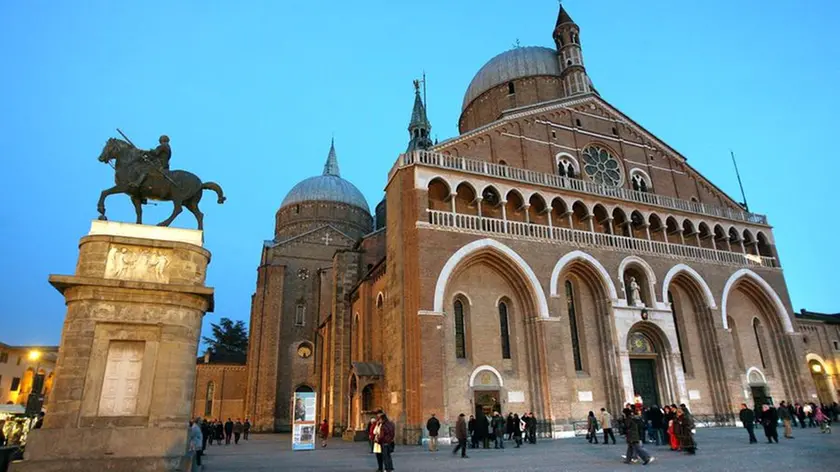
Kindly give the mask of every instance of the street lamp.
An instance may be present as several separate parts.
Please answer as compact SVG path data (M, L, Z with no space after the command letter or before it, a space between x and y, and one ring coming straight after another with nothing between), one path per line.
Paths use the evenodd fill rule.
M28 355L29 362L36 362L30 394L27 400L25 415L30 416L37 416L41 409L41 401L40 394L43 386L42 379L38 373L40 369L40 359L42 356L42 352L38 350L31 350Z

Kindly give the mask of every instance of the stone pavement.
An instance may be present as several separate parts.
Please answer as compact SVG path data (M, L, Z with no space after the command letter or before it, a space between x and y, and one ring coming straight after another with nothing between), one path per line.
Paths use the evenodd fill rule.
M744 428L698 429L696 437L700 449L695 457L648 444L646 448L657 459L647 467L653 470L682 471L757 471L766 472L786 470L838 470L838 453L840 449L840 429L831 435L821 434L817 428L795 430L795 439L787 440L781 437L778 445L764 443L763 430L756 430L759 444L749 445ZM478 470L483 472L500 471L623 471L644 468L639 464L631 466L620 463L626 445L619 436L617 446L591 445L582 438L543 441L517 449L510 447L504 450L468 450L469 460L451 455L451 447L443 446L439 452L431 453L418 446L397 446L393 458L396 471L449 471ZM209 472L316 471L375 471L376 458L367 452L367 443L350 443L333 438L325 450L291 452L291 436L285 435L252 435L250 441L241 441L239 445L208 446L204 470Z

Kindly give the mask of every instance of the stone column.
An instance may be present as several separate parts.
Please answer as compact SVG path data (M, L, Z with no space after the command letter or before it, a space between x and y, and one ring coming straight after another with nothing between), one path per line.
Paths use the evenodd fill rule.
M213 289L203 285L211 254L202 247L202 231L98 221L94 221L89 234L81 239L75 275L50 275L49 282L64 295L67 309L57 363L54 389L50 396L43 428L32 432L29 437L25 460L12 465L12 471L86 471L101 470L164 471L187 470L191 458L187 455L188 423L193 403L196 357L203 315L213 309Z

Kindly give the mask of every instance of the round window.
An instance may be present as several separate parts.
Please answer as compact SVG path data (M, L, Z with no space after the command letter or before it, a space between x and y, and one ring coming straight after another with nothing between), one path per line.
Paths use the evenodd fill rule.
M591 145L584 149L583 153L584 169L585 173L596 183L606 185L612 187L618 187L622 182L622 174L620 166L617 159L605 148L595 145Z

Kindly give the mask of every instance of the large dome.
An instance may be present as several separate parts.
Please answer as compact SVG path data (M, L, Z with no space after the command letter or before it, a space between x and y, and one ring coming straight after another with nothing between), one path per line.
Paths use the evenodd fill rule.
M282 202L281 208L298 203L313 201L327 201L347 204L363 209L369 214L370 208L365 198L359 190L350 182L341 178L334 145L332 141L322 175L311 177L300 182L291 189Z
M533 76L560 76L561 73L556 50L544 47L517 47L517 48L504 52L494 57L483 66L476 74L472 80L465 94L462 106L462 111L466 109L469 104L483 93L499 85L515 79Z
M337 175L321 175L308 178L300 182L291 189L282 202L281 208L290 205L310 201L327 201L343 203L365 209L369 214L369 206L364 196L353 184Z

